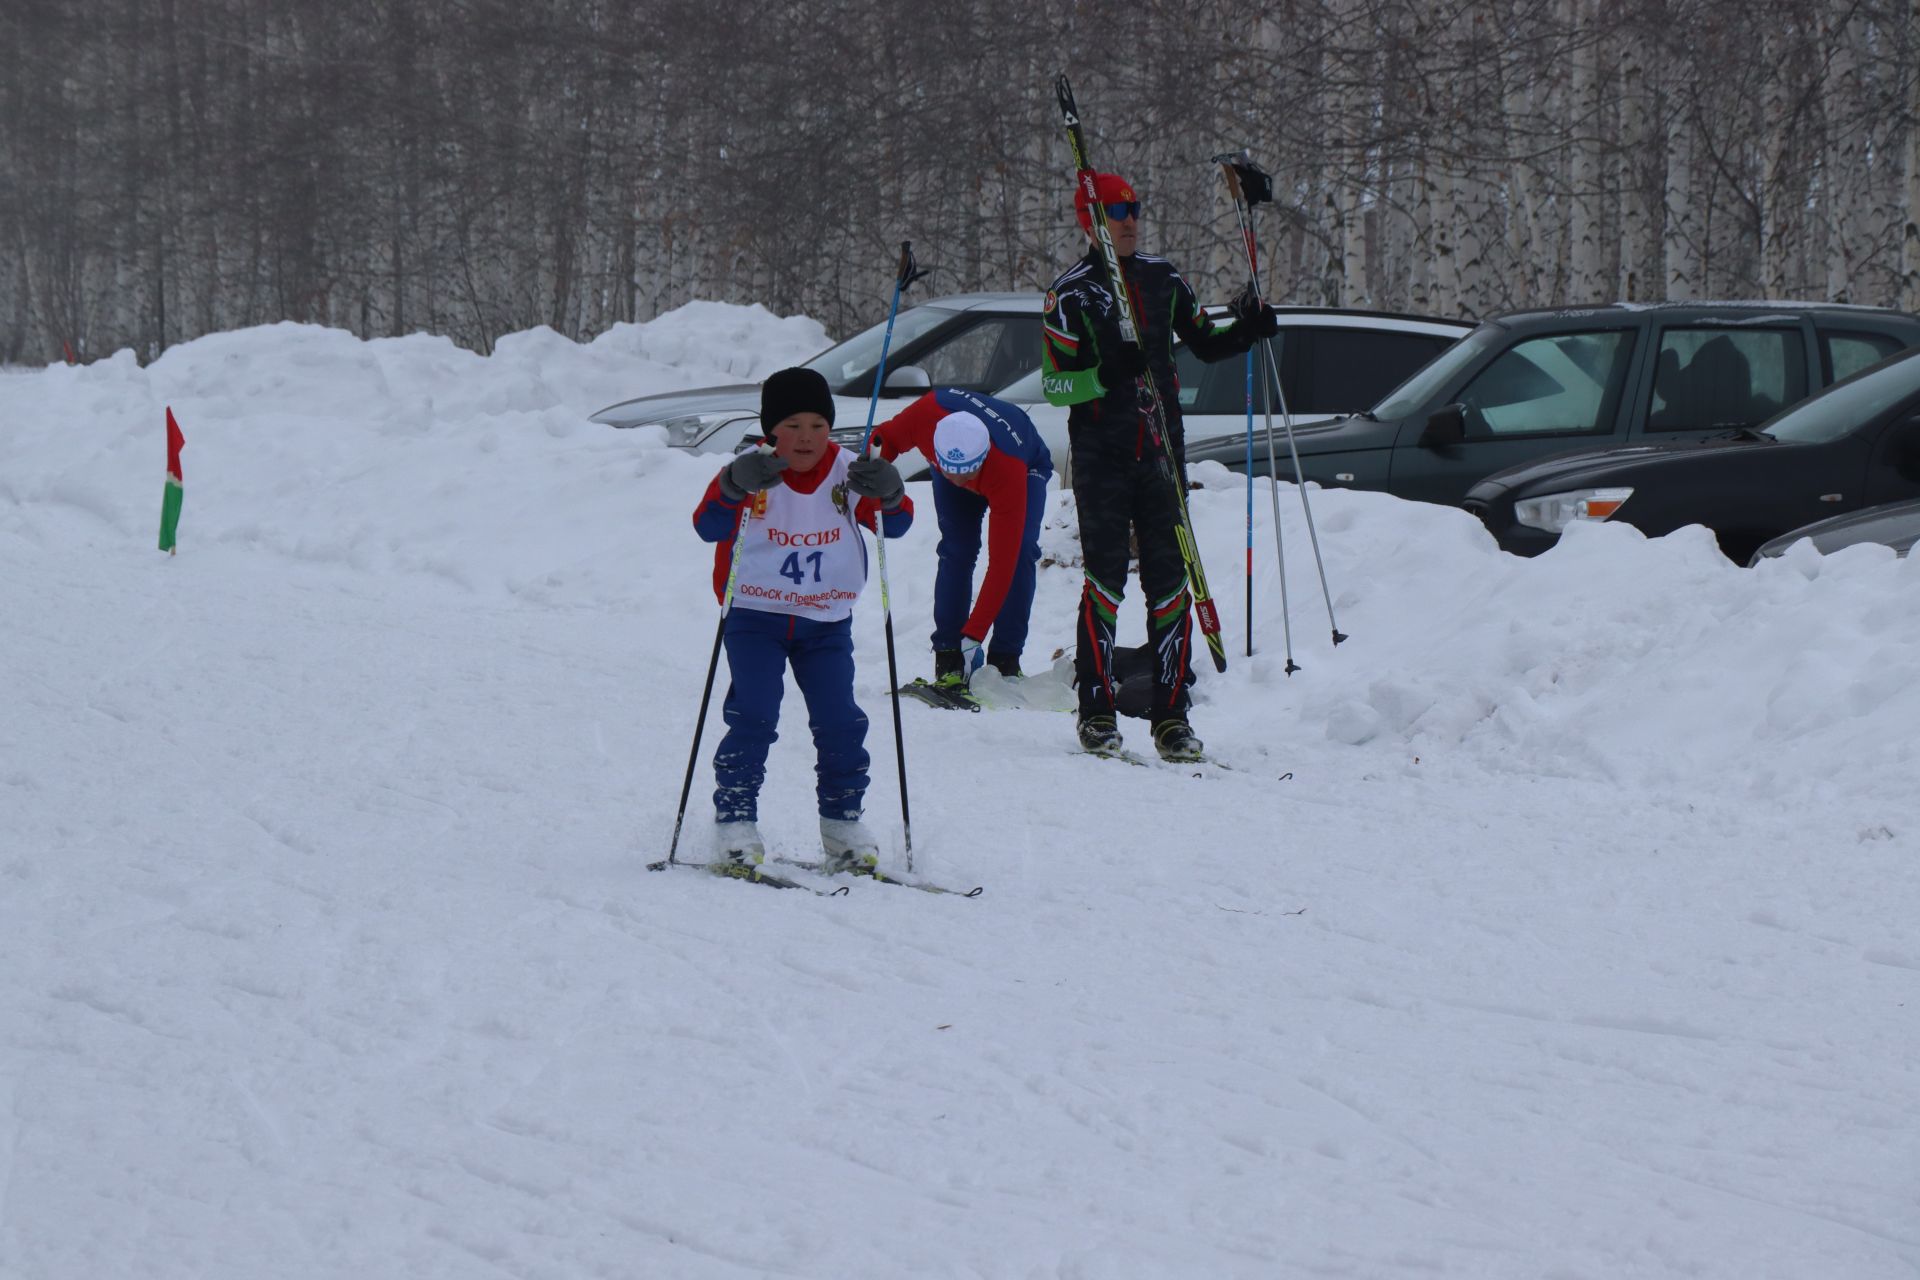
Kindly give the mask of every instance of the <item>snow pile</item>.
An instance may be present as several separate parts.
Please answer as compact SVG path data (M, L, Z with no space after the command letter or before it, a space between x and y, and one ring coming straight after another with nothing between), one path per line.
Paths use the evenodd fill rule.
M462 1275L1566 1276L1898 1277L1920 1268L1910 1116L1916 976L1912 726L1920 716L1914 566L1871 548L1737 569L1697 529L1650 542L1624 526L1582 529L1540 560L1506 558L1464 513L1355 492L1312 495L1343 645L1334 649L1296 493L1281 492L1297 674L1287 677L1267 492L1254 495L1256 656L1243 658L1243 482L1209 465L1191 504L1228 635L1229 673L1203 672L1194 724L1234 773L1204 778L1076 756L1068 716L1034 709L969 716L905 707L916 870L988 892L972 902L865 885L831 901L639 868L666 850L714 632L709 551L689 531L692 503L719 463L586 418L629 395L759 377L826 345L813 322L701 303L581 345L535 330L483 358L427 336L371 342L290 324L200 339L141 370L129 357L0 377L0 654L12 691L0 747L0 1277ZM874 721L869 817L904 863L878 590L857 611L858 694ZM790 697L762 806L763 828L787 854L810 852L813 776L803 705ZM921 522L887 557L902 679L925 671L936 529L920 486ZM1027 669L1070 644L1079 588L1071 499L1054 496ZM155 552L167 404L188 437L180 556ZM683 852L701 857L718 711L702 747ZM1144 631L1133 582L1121 636Z
M1467 749L1481 768L1622 782L1638 789L1707 789L1767 795L1814 785L1842 794L1898 790L1916 763L1913 725L1920 722L1919 565L1865 545L1826 559L1807 551L1748 571L1727 561L1702 527L1650 541L1627 525L1579 526L1550 554L1530 561L1503 555L1465 513L1367 495L1331 493L1316 496L1339 622L1354 637L1299 678L1302 714L1340 743L1398 742L1433 760ZM1303 531L1289 523L1297 645L1324 653L1327 631Z

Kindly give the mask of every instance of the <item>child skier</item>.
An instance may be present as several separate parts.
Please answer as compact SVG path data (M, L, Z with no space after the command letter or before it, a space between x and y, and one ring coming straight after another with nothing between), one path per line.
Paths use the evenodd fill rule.
M775 740L786 669L790 664L806 704L817 753L816 788L822 845L829 871L869 871L878 865L878 842L860 820L868 781L867 718L855 702L851 612L866 580L867 554L860 524L891 538L901 536L912 523L912 507L897 468L880 458L855 458L828 439L835 406L825 378L809 368L788 368L771 375L763 385L760 421L770 446L738 455L713 479L692 517L699 537L716 544L714 586L723 603L736 537L743 539L723 633L731 677L723 712L728 729L714 754L716 850L721 862L749 871L763 862L766 848L757 827L757 801L769 748Z

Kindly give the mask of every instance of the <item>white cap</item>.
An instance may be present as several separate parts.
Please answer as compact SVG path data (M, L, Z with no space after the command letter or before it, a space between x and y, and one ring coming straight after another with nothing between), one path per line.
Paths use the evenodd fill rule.
M983 465L990 447L990 433L985 423L971 412L960 411L948 415L937 424L933 439L936 464L942 472L952 475L965 475L976 471Z

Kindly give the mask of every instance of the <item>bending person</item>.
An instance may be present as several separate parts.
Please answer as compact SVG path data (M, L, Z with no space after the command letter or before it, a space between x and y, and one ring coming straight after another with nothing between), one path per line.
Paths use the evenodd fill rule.
M874 440L882 457L891 460L916 449L932 463L932 493L939 530L932 639L936 684L965 688L980 666L990 662L1003 676L1018 677L1034 597L1039 527L1044 513L1046 484L1054 472L1049 452L1027 415L1013 404L971 391L941 389L928 392L874 431ZM973 595L974 572L985 522L988 565L977 596Z

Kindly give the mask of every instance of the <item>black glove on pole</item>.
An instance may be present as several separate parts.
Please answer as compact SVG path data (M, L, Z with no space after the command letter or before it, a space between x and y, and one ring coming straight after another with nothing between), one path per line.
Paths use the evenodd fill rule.
M1262 301L1255 283L1249 282L1229 305L1229 311L1238 325L1255 341L1275 336L1278 331L1278 315L1275 309Z
M1139 344L1123 342L1101 364L1101 381L1110 389L1134 382L1148 372L1148 360Z

